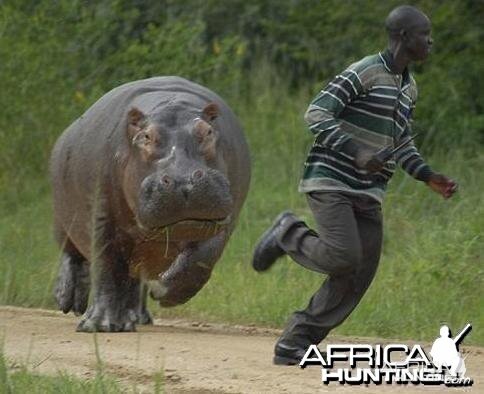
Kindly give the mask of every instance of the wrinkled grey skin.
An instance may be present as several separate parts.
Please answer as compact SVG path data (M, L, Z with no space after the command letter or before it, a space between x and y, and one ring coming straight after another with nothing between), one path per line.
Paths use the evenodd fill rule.
M134 331L136 323L151 323L151 318L146 308L147 283L151 286L151 295L165 307L185 303L198 292L208 280L215 262L219 259L232 231L248 190L250 177L250 161L248 149L242 130L234 114L221 98L206 88L178 77L158 77L125 84L107 93L68 128L57 141L51 156L51 180L53 188L55 235L63 250L55 293L60 309L66 313L72 310L77 315L85 313L78 327L78 331ZM145 253L153 261L162 261L159 277L148 282L146 277L133 275L130 270L132 262L143 261ZM158 252L157 245L164 240L164 228L183 224L184 231L170 240L166 253ZM222 225L213 227L213 234L201 236L191 232L192 223L213 224L215 220ZM155 252L146 253L138 245L149 245ZM90 286L94 290L91 305L87 308Z

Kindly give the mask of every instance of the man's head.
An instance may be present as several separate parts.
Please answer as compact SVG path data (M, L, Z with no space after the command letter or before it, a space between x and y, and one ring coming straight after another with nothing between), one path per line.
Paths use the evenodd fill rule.
M450 330L448 326L446 325L442 325L440 329L440 336L445 338L450 336Z
M404 5L396 8L392 10L385 21L385 25L389 36L390 44L397 44L400 49L403 50L411 61L420 61L425 60L429 53L432 45L431 32L431 23L428 17L415 7Z

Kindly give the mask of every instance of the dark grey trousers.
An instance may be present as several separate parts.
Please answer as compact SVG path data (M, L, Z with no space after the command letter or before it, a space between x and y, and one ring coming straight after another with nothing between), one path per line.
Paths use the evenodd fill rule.
M317 232L307 227L305 223L294 218L284 221L283 229L279 234L278 243L294 261L306 268L328 276L318 291L314 294L305 310L295 312L291 317L278 343L291 347L306 348L310 344L317 344L325 338L330 330L342 323L358 304L373 279L379 262L382 240L382 219L380 203L370 197L340 192L312 192L307 194L308 203L317 223Z

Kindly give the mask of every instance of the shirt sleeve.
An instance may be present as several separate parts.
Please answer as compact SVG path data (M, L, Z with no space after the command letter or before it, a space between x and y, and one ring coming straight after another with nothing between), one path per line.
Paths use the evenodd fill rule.
M421 156L416 147L413 141L412 141L406 145L406 146L396 153L395 158L396 162L400 165L403 170L416 179L424 182L428 181L433 172L430 167ZM411 138L411 115L409 115L410 118L405 129L401 134L395 145L397 146ZM410 112L411 113L416 106L412 105Z
M351 144L345 144L352 139L348 134L341 130L340 123L338 119L340 113L343 111L347 104L364 91L362 83L357 73L354 70L348 69L335 77L313 100L306 111L304 118L308 125L310 130L316 137L317 142L330 149L337 151L353 150L354 146L350 147ZM345 152L350 154L355 152Z

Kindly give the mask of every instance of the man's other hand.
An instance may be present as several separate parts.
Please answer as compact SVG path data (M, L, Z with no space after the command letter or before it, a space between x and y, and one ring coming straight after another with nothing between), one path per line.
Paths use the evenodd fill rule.
M458 186L456 182L444 175L436 173L432 174L427 182L427 184L432 190L441 195L446 199L450 198L457 190Z

